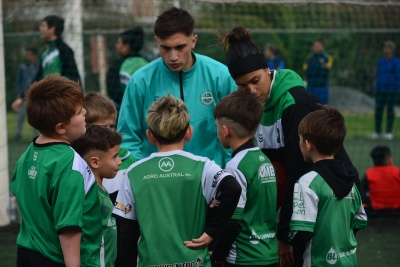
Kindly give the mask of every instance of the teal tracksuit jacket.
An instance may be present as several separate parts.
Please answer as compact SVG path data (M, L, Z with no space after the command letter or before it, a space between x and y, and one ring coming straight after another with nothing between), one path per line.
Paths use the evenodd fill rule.
M208 57L193 53L196 60L192 68L186 71L176 72L171 71L166 67L161 58L156 59L133 74L127 86L122 102L119 116L117 130L123 135L123 146L129 150L137 160L146 157L158 149L149 143L146 136L147 125L146 118L148 109L153 102L169 93L174 96L183 100L187 106L190 116L190 124L194 129L192 140L185 144L184 150L196 155L208 157L223 168L229 157L228 153L224 150L217 137L217 131L213 114L216 103L223 97L236 90L236 85L230 75L226 66Z

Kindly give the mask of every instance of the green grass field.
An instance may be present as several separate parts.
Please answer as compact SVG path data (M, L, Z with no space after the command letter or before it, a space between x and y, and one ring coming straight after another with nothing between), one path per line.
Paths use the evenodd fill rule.
M365 267L385 266L386 267L395 267L399 266L400 256L398 249L400 237L400 218L370 218L368 227L365 230L358 233L357 238L359 245L357 252L359 262L358 266ZM368 140L367 136L372 132L373 126L373 117L369 114L365 114L359 115L351 114L345 116L348 129L348 134L346 138L345 145L347 151L358 170L361 176L372 163L369 154L370 150L377 145L387 145L391 148L396 165L400 165L400 127L395 127L394 136L394 140L390 141L379 140L375 141ZM23 138L19 140L15 140L15 113L9 113L7 117L9 142L8 143L10 177L17 160L29 144L32 138L32 132L28 124L25 125ZM19 229L17 224L11 224L10 226L4 227L0 227L0 266L5 267L15 266L16 251L15 247L16 237ZM400 123L400 117L397 117L397 123Z

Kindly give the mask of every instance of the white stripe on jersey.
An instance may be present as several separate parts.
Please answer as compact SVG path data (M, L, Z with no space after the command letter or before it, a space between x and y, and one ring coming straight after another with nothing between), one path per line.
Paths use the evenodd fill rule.
M266 126L259 124L258 128L254 136L257 141L258 145L261 149L271 148L272 149L277 149L285 146L283 133L283 129L281 121L281 119L278 119L273 125L267 126Z
M226 259L227 262L231 264L235 264L236 262L237 254L236 245L236 241L234 241L232 245L231 250L230 250L227 258ZM231 260L234 259L236 260Z
M42 61L42 68L45 68L46 65L56 57L59 56L59 50L57 49L53 51L47 55L45 57Z
M83 158L75 151L71 148L74 152L74 158L73 162L72 169L81 173L83 177L84 180L85 196L92 186L96 181L92 171Z

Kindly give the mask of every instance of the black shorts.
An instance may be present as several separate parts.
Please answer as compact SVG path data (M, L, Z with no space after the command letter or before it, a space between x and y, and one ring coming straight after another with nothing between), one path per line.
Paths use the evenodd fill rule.
M22 248L17 248L17 267L45 267L43 266L50 267L65 267L65 265L53 261L47 258L40 253L28 249Z

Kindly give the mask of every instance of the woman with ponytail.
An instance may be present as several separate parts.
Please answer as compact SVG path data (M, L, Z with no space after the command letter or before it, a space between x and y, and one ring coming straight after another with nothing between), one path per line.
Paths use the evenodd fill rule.
M299 147L298 126L301 120L309 113L318 109L320 101L305 90L304 82L296 72L288 69L284 69L277 71L269 69L262 51L251 39L251 32L243 27L238 27L221 37L226 55L226 61L230 74L240 88L248 87L252 93L258 95L264 104L264 112L259 126L254 138L258 145L273 164L275 169L278 192L277 207L279 211L279 220L276 235L279 241L279 253L281 266L303 266L303 253L305 249L305 240L309 241L312 237L312 232L302 232L298 234L290 232L290 222L293 210L293 193L294 185L300 177L311 170L311 165L305 162ZM357 171L343 147L334 156L343 162L343 167L358 176ZM358 177L355 182L362 193L362 191ZM213 253L220 254L216 246ZM236 249L236 245L231 248Z

